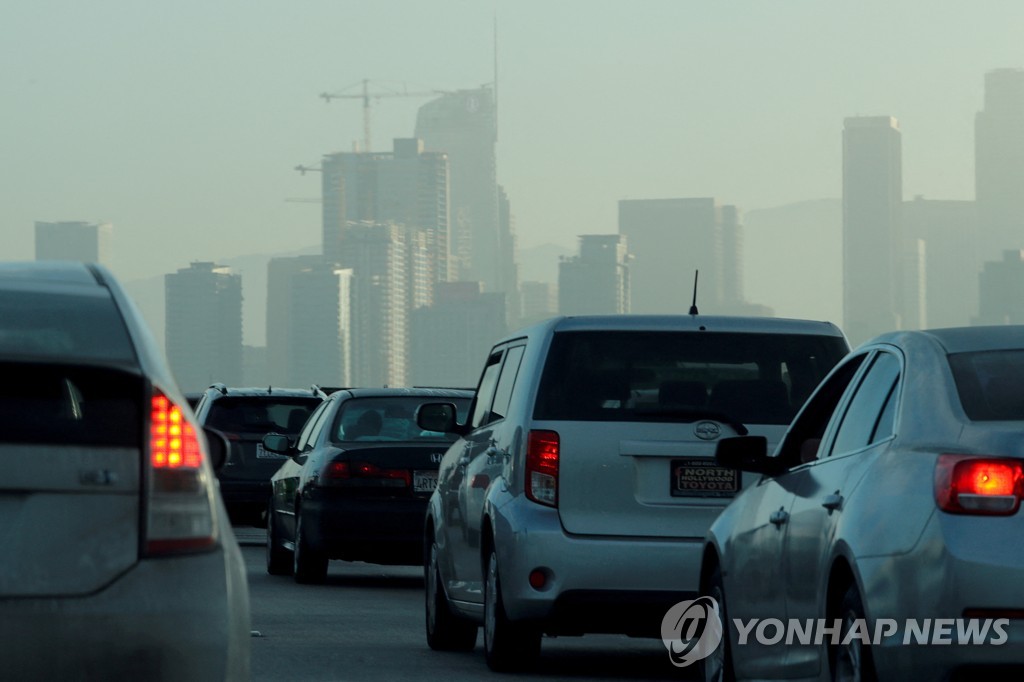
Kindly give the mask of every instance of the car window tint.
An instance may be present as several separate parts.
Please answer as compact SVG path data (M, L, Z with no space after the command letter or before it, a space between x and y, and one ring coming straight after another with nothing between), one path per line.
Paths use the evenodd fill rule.
M514 346L507 351L506 356L496 388L492 407L487 421L491 422L501 419L506 416L518 372L526 346Z
M900 372L900 362L893 354L883 352L878 354L857 388L847 408L835 437L831 450L833 454L849 452L867 446L878 422L884 405Z
M353 398L344 403L336 420L332 439L339 442L454 441L457 435L423 430L416 424L415 415L421 404L442 401L455 403L457 410L457 421L465 419L470 398L441 398L431 396L386 396Z
M264 396L252 397L248 396L232 397L219 398L211 406L205 421L207 426L229 433L250 433L257 434L275 432L293 436L298 434L312 412L322 401L318 398L283 397L277 398Z
M142 447L143 379L124 372L107 369L24 363L0 363L0 442L68 445Z
M969 419L973 421L1011 421L1024 420L1024 391L1020 390L1024 383L1024 350L1001 350L952 354L948 358L961 404Z
M487 422L487 416L490 411L498 377L498 373L501 366L502 351L493 352L489 357L477 389L471 417L469 423L472 428L476 428Z
M97 288L97 294L72 295L11 290L0 291L0 356L41 358L120 361L135 363L135 352L127 329L114 301L105 290Z
M300 451L304 450L308 443L315 427L322 420L324 412L332 403L329 401L324 401L311 415L303 427L296 442L296 450Z
M788 424L807 396L848 350L840 337L792 334L695 332L576 331L555 333L543 373L534 418L601 421L690 421L722 415L734 421L753 424Z

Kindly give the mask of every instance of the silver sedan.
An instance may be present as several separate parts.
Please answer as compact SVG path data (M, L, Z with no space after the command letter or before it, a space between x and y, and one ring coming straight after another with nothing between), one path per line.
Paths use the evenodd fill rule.
M720 464L762 474L760 481L744 490L713 524L706 539L701 592L718 600L727 633L718 649L702 661L707 679L786 678L825 679L941 679L999 672L1020 675L1024 666L1024 515L1019 509L1024 486L1024 327L991 327L889 333L862 345L830 373L794 420L774 454L768 455L764 438L744 437L722 440L716 453Z

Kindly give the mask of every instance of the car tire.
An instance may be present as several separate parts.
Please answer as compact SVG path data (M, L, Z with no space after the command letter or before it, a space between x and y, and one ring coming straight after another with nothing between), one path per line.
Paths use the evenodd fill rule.
M831 679L835 682L853 680L864 682L876 682L877 678L870 645L864 643L858 638L854 638L847 644L841 644L857 619L865 619L865 613L861 597L856 586L852 584L844 594L837 616L842 622L839 644L830 645Z
M425 576L425 619L427 642L431 649L442 651L471 651L475 646L479 627L474 623L459 617L452 611L443 586L438 564L438 551L436 542L431 545Z
M282 576L293 574L293 560L292 553L285 549L281 544L276 515L273 511L273 503L268 504L267 519L266 561L268 574Z
M702 593L712 597L719 604L719 615L722 626L722 638L718 647L708 656L700 661L700 678L706 682L734 682L736 678L731 655L731 648L729 642L728 622L724 589L724 584L720 567L716 566L709 579Z
M302 514L297 509L296 516L296 527L293 556L293 570L295 581L304 584L313 584L322 583L326 577L328 566L328 559L325 554L310 547L303 528Z
M507 616L502 599L500 578L496 553L492 550L489 557L484 594L485 609L484 630L485 658L488 666L492 671L501 672L522 670L531 666L539 656L541 645L541 630L530 623L512 622Z

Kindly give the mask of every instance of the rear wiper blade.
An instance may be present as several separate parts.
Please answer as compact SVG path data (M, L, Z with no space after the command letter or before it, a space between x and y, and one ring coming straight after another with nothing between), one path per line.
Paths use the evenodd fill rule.
M637 410L633 413L638 416L663 416L674 417L684 422L691 422L703 419L717 421L727 425L734 429L738 435L748 435L749 431L744 425L723 412L699 409L666 408L668 409L657 409Z

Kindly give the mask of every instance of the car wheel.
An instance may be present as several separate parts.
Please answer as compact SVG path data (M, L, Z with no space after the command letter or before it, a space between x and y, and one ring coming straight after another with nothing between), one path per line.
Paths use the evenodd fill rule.
M277 526L277 520L271 503L268 507L267 520L266 562L268 575L290 575L293 570L293 557L289 551L282 547Z
M726 613L726 605L723 580L720 567L716 566L703 592L714 599L719 604L719 616L722 627L722 638L717 648L708 656L700 661L701 671L701 678L707 682L733 682L735 678L731 656L731 649L729 645L728 620Z
M859 592L855 586L850 586L842 599L838 616L842 620L840 643L830 647L830 658L833 681L870 682L877 680L870 645L864 642L858 637L854 637L848 642L843 644L847 638L847 634L853 628L856 621L865 619L865 613Z
M328 565L328 559L326 555L311 548L303 530L302 514L297 509L296 516L296 529L293 556L293 571L296 582L306 584L323 582L326 577Z
M485 605L484 636L486 663L491 670L500 672L525 669L533 664L539 655L541 646L541 631L531 624L513 622L509 620L505 611L501 594L500 579L496 554L492 549L489 558L484 597Z
M452 611L443 587L439 570L436 543L432 543L425 576L426 632L428 645L434 650L451 651L470 651L475 647L477 636L478 626L474 623L459 617Z

